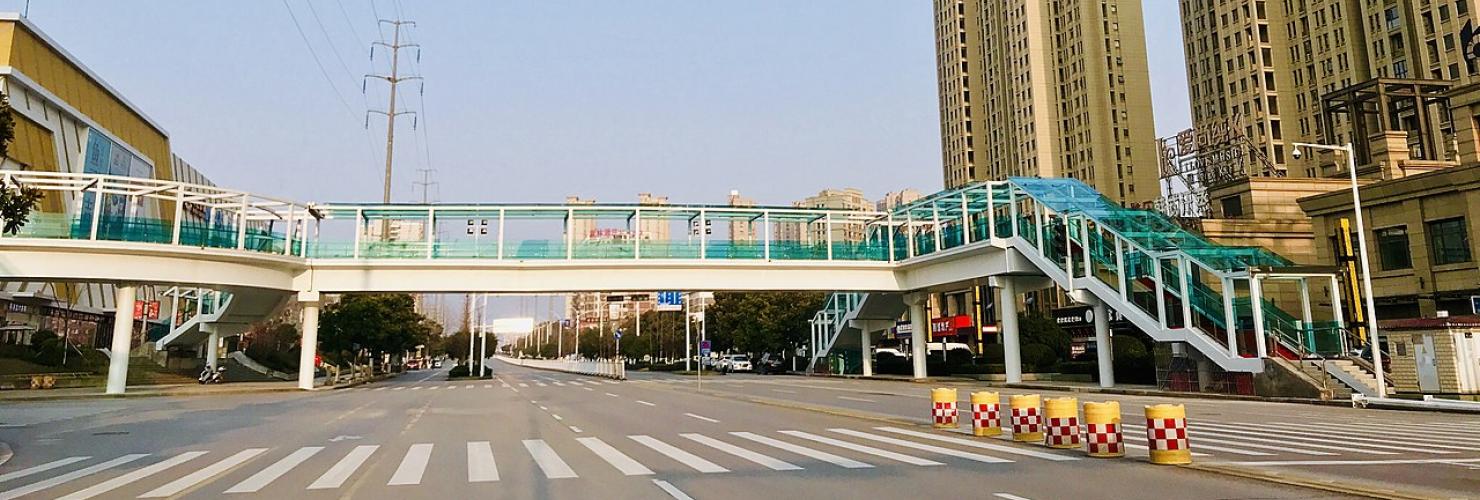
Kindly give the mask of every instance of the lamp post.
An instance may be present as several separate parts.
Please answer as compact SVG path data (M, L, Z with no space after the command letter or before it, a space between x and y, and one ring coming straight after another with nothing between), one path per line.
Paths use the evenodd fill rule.
M1363 292L1365 296L1365 303L1367 326L1371 336L1370 345L1376 381L1378 398L1386 398L1386 393L1383 366L1371 279L1368 248L1356 170L1356 165L1353 145L1349 142L1341 146L1306 143L1297 143L1293 153L1298 160L1301 147L1344 153L1351 184L1355 222L1358 235L1358 241L1363 279Z

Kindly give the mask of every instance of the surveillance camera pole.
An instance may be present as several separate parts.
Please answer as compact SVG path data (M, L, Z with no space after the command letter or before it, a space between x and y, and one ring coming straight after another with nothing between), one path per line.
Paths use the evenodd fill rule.
M1355 219L1363 279L1367 325L1371 337L1369 345L1372 351L1372 358L1376 380L1376 390L1379 398L1386 398L1385 380L1372 285L1367 240L1357 177L1354 148L1351 143L1339 146L1305 143L1295 143L1296 148L1305 147L1343 153L1346 159L1351 186Z

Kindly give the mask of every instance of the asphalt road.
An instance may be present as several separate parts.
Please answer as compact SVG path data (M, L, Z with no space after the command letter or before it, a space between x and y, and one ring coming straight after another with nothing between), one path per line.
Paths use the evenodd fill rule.
M633 374L635 380L619 382L496 364L496 380L447 383L444 371L413 373L393 380L350 389L296 393L9 404L0 409L0 421L18 423L0 430L0 440L13 444L15 457L0 469L0 498L439 498L702 499L811 498L1336 498L1342 495L1187 469L1145 464L1144 458L1090 459L1080 453L934 431L924 427L924 386L907 383L827 380L786 377L731 376L706 381L702 394L690 378ZM1219 421L1278 421L1338 409L1253 403L1225 411ZM1260 449L1271 455L1251 456L1204 450L1199 463L1236 459L1285 460L1288 452ZM1425 464L1423 468L1465 475L1472 483L1477 472L1454 465ZM1190 403L1192 413L1226 403ZM1472 451L1441 455L1448 460L1476 456ZM829 412L787 406L826 406ZM1123 398L1128 410L1139 398Z

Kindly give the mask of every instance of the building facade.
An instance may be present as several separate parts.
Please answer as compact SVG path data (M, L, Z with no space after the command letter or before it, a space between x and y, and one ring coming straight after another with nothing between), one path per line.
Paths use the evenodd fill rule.
M818 194L793 203L793 207L865 211L874 209L874 205L866 198L861 190L853 188L823 189ZM825 223L776 223L777 240L821 242L827 240L829 234ZM835 224L832 230L832 239L836 242L860 242L865 240L866 234L863 226L848 224Z
M1140 205L1158 197L1154 132L1141 2L1134 0L1081 1L1073 0L934 0L934 9L944 185L948 188L1013 176L1070 177L1080 179L1116 201Z

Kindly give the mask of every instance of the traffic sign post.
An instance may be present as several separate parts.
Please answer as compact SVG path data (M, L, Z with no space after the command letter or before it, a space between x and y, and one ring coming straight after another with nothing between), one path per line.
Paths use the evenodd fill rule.
M614 336L616 347L616 351L615 356L619 363L621 359L620 342L623 335L623 331L619 328L614 331Z
M698 384L698 390L702 392L702 370L704 362L703 360L708 358L711 351L711 342L708 340L702 340L700 343L700 349L701 359L698 366L698 370L696 373L696 377Z

